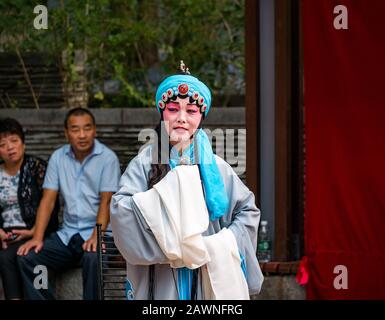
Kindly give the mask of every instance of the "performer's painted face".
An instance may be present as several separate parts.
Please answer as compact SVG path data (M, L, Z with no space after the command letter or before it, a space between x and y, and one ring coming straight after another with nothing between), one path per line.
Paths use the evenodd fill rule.
M173 146L177 143L184 142L188 141L197 129L200 123L202 116L197 105L190 103L189 98L182 98L178 97L175 101L171 101L167 103L166 107L163 112L163 120L169 123L166 127L167 132L170 138L170 142Z

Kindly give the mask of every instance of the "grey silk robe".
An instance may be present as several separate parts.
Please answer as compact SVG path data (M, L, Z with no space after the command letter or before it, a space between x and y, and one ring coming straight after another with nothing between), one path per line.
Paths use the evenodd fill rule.
M127 262L127 282L128 298L133 299L149 299L149 265L154 265L154 274L153 297L158 300L173 299L178 299L178 282L176 269L170 267L168 260L160 248L153 234L133 200L132 196L137 193L147 191L152 158L152 145L148 145L131 161L121 178L118 192L113 195L111 205L111 223L115 244ZM246 278L250 295L259 293L263 280L262 274L256 256L257 234L260 217L260 210L256 207L253 193L246 187L233 170L229 164L219 157L215 156L219 170L221 174L230 204L227 213L219 219L209 222L209 226L203 236L215 234L225 227L234 233L240 254L244 257L246 265ZM202 291L200 279L198 277L197 296L200 300Z

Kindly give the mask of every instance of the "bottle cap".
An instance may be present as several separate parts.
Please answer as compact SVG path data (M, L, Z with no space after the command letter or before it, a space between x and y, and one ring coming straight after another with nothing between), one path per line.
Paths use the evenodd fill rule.
M266 220L262 220L261 223L262 226L266 226L268 223Z

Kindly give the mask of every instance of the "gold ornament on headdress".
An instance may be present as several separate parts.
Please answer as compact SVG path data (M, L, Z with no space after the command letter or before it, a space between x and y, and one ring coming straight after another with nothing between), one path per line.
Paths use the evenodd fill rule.
M184 63L182 59L180 62L180 69L183 73L188 74L190 74L189 69Z

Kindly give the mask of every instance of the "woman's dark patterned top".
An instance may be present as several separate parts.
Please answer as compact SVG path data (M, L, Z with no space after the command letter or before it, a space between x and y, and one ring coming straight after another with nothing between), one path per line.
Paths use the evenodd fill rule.
M47 162L37 157L26 155L24 157L23 163L20 169L20 173L18 189L18 199L22 217L27 226L28 230L32 228L35 222L37 210L43 193L42 185L43 185L45 174L47 166ZM58 213L60 208L58 199L57 198L51 218L46 230L46 234L47 234L58 229ZM0 213L0 228L3 228L3 221ZM3 210L0 206L0 212Z

